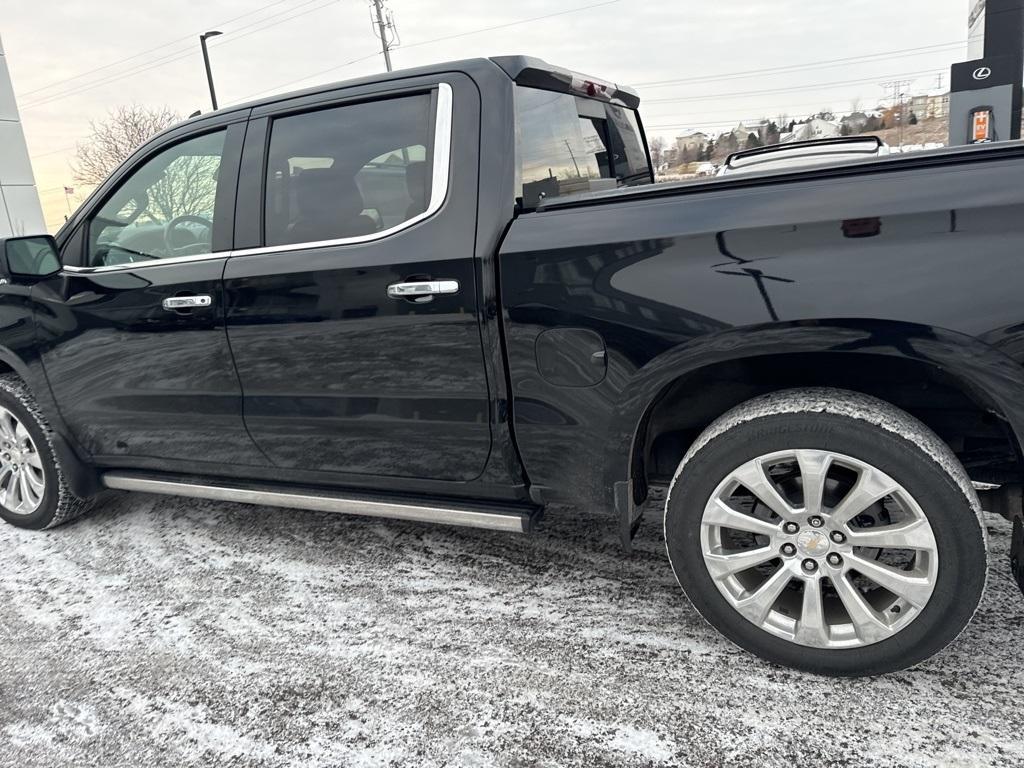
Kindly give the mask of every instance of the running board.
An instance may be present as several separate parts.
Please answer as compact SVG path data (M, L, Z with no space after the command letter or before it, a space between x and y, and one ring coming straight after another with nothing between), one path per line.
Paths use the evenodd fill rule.
M250 488L192 482L181 479L165 479L124 472L108 472L103 475L103 482L106 488L202 499L317 511L341 514L435 523L439 524L523 533L531 531L536 514L528 510L446 503L436 505L414 502L410 500L386 500L382 497L350 495L335 496L319 490L303 493L274 490L266 487Z

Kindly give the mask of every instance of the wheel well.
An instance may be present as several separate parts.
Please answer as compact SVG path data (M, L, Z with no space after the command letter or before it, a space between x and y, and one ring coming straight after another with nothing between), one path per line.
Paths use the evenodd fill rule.
M997 483L1020 482L1022 474L1021 450L1006 421L972 395L963 384L930 363L883 355L821 352L759 356L712 365L687 374L665 388L645 414L634 441L631 471L636 504L645 500L650 486L668 482L690 445L706 427L729 409L757 395L794 387L823 386L851 390L878 397L910 413L932 429L950 446L974 480Z

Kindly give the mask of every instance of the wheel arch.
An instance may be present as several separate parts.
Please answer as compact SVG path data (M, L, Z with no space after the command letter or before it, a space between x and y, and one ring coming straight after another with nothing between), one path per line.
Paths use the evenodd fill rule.
M634 376L614 414L606 449L604 486L610 507L615 509L623 545L628 547L638 521L637 510L646 498L653 477L651 462L659 457L681 457L704 428L729 409L754 396L792 387L833 386L872 395L910 412L947 440L966 428L966 418L983 438L990 431L994 456L985 461L985 438L970 445L951 446L960 458L966 454L978 460L972 470L987 480L1018 484L1024 477L1024 407L1014 401L1024 389L1024 368L999 351L965 334L921 325L844 319L730 329L674 348L652 361ZM671 434L678 444L652 451L662 434ZM953 424L939 423L948 415Z
M84 456L84 452L80 449L64 423L38 360L31 364L8 347L0 345L0 375L9 373L18 376L35 398L37 405L49 423L52 431L51 442L55 453L63 468L68 484L74 493L82 497L91 496L101 491L103 487L97 471Z

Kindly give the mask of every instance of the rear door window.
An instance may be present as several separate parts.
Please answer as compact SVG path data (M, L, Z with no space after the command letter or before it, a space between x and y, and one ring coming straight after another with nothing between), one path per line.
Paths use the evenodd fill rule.
M431 95L421 94L319 110L275 119L272 125L267 172L265 210L265 245L274 246L339 240L376 234L391 230L425 213L429 204L431 191Z

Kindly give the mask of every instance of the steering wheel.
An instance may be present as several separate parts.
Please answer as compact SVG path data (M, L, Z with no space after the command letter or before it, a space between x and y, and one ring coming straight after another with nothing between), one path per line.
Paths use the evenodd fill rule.
M175 256L196 255L208 252L211 248L213 227L212 221L203 217L195 215L180 215L168 221L164 227L163 238L167 254ZM183 224L197 224L208 230L208 237L203 241L195 241L183 244L175 244L175 230Z

